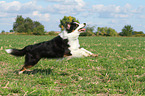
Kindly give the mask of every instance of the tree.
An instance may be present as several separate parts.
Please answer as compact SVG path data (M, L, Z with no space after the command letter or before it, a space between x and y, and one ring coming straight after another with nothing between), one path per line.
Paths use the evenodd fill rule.
M4 34L5 34L5 30L2 30L1 33Z
M34 28L33 34L36 35L44 35L45 34L44 30L44 26L42 25L39 26Z
M100 32L101 27L98 27L97 30L96 35L99 36L101 32L101 30Z
M125 25L122 30L122 35L125 36L131 36L133 31L133 27L130 26L132 25Z
M37 27L41 25L41 23L37 21L34 21L33 24L33 28Z
M47 35L54 36L58 35L59 33L60 32L51 31L47 33Z
M143 31L133 31L132 35L144 34Z
M34 21L28 17L25 19L20 15L21 16L18 15L16 19L16 23L15 21L13 25L13 30L19 33L36 34L34 35L43 35L45 33L44 28L44 26L40 23L38 21Z
M119 34L114 30L116 29L108 28L107 33L108 36L117 36Z
M16 23L15 21L13 25L13 30L18 32L21 33L24 31L24 18L20 15L21 16L18 15L16 19Z
M98 27L97 30L96 35L102 35L103 36L107 34L107 27Z
M24 29L25 27L24 32L28 33L33 32L33 25L34 27L33 22L28 16L24 21Z
M138 37L145 37L145 33L144 35L143 31L133 31L132 34L133 36Z
M10 32L13 32L13 30L10 30Z
M63 19L60 20L60 22L59 26L61 29L62 32L64 29L64 25L65 27L67 22L72 22L73 21L79 23L79 19L78 21L75 17L70 16L66 17L68 16L64 16Z
M117 36L118 34L115 30L115 29L108 27L110 28L104 27L98 27L97 30L96 34L97 36L101 35L102 36Z

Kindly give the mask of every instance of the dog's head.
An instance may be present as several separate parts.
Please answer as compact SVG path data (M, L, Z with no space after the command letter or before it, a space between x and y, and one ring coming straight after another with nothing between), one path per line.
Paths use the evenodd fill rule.
M64 27L65 30L60 33L59 36L64 39L72 38L70 39L74 38L73 39L79 38L78 37L81 32L85 32L86 29L84 28L86 25L86 23L80 24L76 22L73 21L65 24L67 25L65 26Z
M68 33L71 33L75 31L81 32L85 32L86 29L84 28L86 25L86 23L80 24L76 22L72 21L73 22L67 22L65 28Z

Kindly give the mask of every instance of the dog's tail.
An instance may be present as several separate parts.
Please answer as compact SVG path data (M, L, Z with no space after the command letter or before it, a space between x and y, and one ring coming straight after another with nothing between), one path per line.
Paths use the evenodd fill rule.
M22 49L18 50L20 49L7 49L5 50L6 52L15 56L24 56L26 53L26 48Z

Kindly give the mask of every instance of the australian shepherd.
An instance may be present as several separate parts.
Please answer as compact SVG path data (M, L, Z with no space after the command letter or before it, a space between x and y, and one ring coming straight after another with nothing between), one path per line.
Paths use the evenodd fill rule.
M64 26L64 31L63 31L56 37L51 40L39 43L33 45L29 45L25 47L22 49L6 49L6 52L15 56L25 56L25 60L24 65L20 71L18 73L20 74L24 72L27 68L31 68L33 66L38 63L38 61L42 58L57 58L70 57L68 58L75 57L83 57L92 56L96 57L98 55L93 53L83 48L80 48L80 46L78 38L81 32L84 32L85 30L86 23L81 24L72 21L72 22L66 24L65 28Z

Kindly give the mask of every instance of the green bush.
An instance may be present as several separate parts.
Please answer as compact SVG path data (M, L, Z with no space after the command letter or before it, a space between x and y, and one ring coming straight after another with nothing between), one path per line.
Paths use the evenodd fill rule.
M47 33L47 35L54 36L58 35L59 33L60 32L51 31Z
M135 37L145 37L145 34L135 34L137 35L132 35Z

